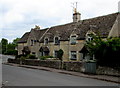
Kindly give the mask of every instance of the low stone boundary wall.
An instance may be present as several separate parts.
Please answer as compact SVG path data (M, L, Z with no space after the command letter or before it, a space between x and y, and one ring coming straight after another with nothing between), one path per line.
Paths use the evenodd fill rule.
M85 72L82 70L85 70L84 65L85 67L85 63L84 62L72 61L61 62L60 60L30 60L32 59L23 60L22 63L19 61L21 60L15 59L10 59L9 57L8 62L9 63L21 64L26 65L39 66L54 68L58 69L62 69L70 71L83 72ZM120 76L120 71L118 71L114 69L106 67L102 67L98 66L96 70L96 74L105 75Z
M117 70L109 67L103 67L99 66L96 71L96 74L105 75L106 75L119 76L120 78L120 67L118 71L118 68Z
M13 63L20 64L20 60L16 59L14 59L8 58L8 63Z
M21 64L26 65L39 66L48 67L52 68L61 69L61 61L59 60L35 60L37 59L34 60L28 59L21 61L17 59L10 59L9 57L8 62L9 63Z
M40 66L42 66L54 68L61 69L61 66L62 64L60 60L41 60L40 62Z
M63 62L63 69L70 71L73 71L82 72L83 64L82 62L74 61L66 61L68 62Z
M40 60L33 60L27 59L23 61L22 64L27 65L36 66L40 66Z

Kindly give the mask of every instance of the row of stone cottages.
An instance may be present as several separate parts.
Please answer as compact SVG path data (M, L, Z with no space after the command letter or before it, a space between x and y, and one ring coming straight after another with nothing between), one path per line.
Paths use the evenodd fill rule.
M80 52L84 46L86 40L89 41L92 39L92 38L88 35L92 33L97 35L99 32L99 35L103 38L120 36L120 30L117 29L119 28L118 25L120 16L119 12L103 16L101 16L89 19L81 20L81 15L79 12L75 12L73 15L73 22L67 24L50 27L51 28L42 29L41 30L39 26L37 26L34 28L32 28L30 32L26 32L21 38L18 42L18 55L23 54L23 51L28 50L31 52L29 53L36 55L36 57L45 56L52 56L57 57L58 51L60 49L62 49L64 52L63 57L63 61L69 61L73 60L75 61L79 61L83 59L83 54L81 53Z

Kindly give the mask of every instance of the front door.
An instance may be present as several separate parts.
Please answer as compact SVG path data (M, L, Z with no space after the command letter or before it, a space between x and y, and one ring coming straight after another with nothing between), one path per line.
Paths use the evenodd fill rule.
M49 51L44 51L44 56L49 56Z

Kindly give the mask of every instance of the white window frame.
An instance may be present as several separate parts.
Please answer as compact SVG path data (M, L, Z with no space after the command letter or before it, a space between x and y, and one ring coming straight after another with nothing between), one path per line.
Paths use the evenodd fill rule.
M77 60L77 51L72 51L70 53L70 60ZM76 58L72 58L74 57L71 55L76 55ZM72 53L74 52L75 54Z
M95 35L95 33L91 31L88 31L86 34L86 41L92 41L93 39L94 38L90 36L91 34Z
M56 53L55 52L58 52L58 50L54 50L54 54L54 57L57 58L56 54L55 56Z
M44 39L44 45L48 45L49 43L49 39L50 38L46 37ZM48 43L46 43L46 38L48 41Z
M34 39L30 39L30 45L33 46L34 46Z
M70 43L71 45L75 45L77 42L77 35L71 35L70 38ZM74 37L76 38L72 40L72 37ZM73 40L74 40L74 41L73 42Z
M54 44L56 45L60 45L60 38L57 36L55 36L54 39ZM55 38L58 38L59 43L56 43Z
M92 41L93 39L94 38L88 35L86 40L88 41Z

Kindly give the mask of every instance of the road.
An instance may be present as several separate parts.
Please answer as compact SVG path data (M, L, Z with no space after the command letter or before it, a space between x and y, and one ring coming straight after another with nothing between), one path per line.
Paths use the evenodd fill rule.
M2 84L2 55L0 53L0 88L1 88Z
M32 69L20 67L12 66L8 65L4 65L3 63L2 68L2 74L3 74L2 76L3 82L5 85L6 86L118 86L118 84L110 82L103 81L95 79L81 77L75 76L64 74L53 72L46 71L42 70ZM4 58L5 60L2 61L6 61L6 59L10 56L4 56Z
M52 72L40 70L32 69L25 68L12 66L7 65L3 65L3 82L4 82L6 86L117 86L117 84L109 82L93 79L80 77L64 74Z
M0 54L0 88L1 88L2 84L2 63L6 63L8 58L13 58L14 59L16 57L8 55L4 55Z
M6 55L1 55L0 53L0 58L2 58L2 63L6 63L8 58L14 58L12 59L16 58L14 56Z

